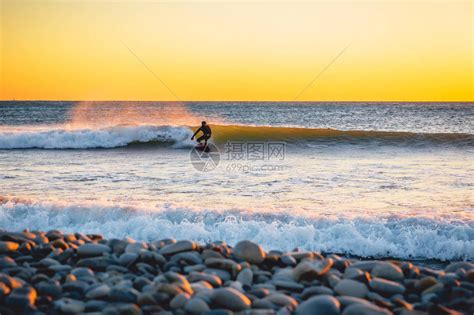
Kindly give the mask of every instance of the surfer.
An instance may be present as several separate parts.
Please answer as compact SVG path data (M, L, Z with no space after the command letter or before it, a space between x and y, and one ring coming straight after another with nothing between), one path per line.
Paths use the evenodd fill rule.
M204 134L195 140L198 142L199 143L204 140L205 142L205 146L207 146L207 142L210 137L211 137L212 133L211 129L208 124L204 121L202 121L200 129L199 127L190 139L193 140L197 133L200 131Z

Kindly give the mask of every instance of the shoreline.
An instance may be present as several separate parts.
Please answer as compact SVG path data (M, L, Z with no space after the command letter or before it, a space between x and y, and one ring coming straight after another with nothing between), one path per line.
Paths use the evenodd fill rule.
M45 232L34 231L10 232L0 230L0 314L73 314L77 313L132 314L294 314L451 314L474 312L474 263L465 261L447 262L434 269L409 260L375 259L369 260L308 251L281 252L277 251L265 252L261 246L251 241L243 240L231 247L223 242L200 244L191 240L166 239L149 242L136 241L130 238L105 240L101 235L76 233L69 234L56 230Z

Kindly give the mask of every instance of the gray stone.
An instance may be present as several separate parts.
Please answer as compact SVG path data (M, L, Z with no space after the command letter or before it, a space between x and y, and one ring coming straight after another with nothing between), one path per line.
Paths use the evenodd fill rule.
M84 277L94 277L94 271L89 268L85 267L79 267L71 270L71 274L79 278Z
M250 268L246 268L239 272L239 273L236 280L243 284L241 285L251 286L253 282L253 273L251 269Z
M132 243L127 245L125 249L125 253L133 253L138 254L143 250L147 250L148 248L148 246L143 242L135 242L137 243Z
M295 315L336 315L340 314L340 303L337 299L332 296L328 295L320 295L311 298L304 302L299 305L296 309Z
M0 282L0 301L3 300L4 297L10 294L11 290L7 285L2 282Z
M187 240L182 240L175 243L170 244L166 245L159 250L159 253L163 255L171 255L187 251L192 251L197 249L197 244L194 242Z
M98 300L90 300L86 302L85 303L85 312L89 312L87 313L94 312L99 312L99 313L106 307L108 303L106 301Z
M15 267L17 264L11 257L7 256L3 257L0 257L0 269L8 268L11 267Z
M374 260L371 260L367 261L357 261L353 263L348 267L351 267L361 269L361 270L370 272L375 266L375 265L379 262Z
M297 265L297 261L296 260L293 256L286 254L285 254L281 256L281 262L286 265L289 266L295 266Z
M194 271L189 274L187 278L189 282L205 281L209 283L214 287L218 287L222 285L222 281L217 275Z
M110 291L108 297L109 300L112 301L130 303L136 303L137 300L139 295L139 292L134 289L130 288L118 287L113 287Z
M210 310L209 306L207 304L203 299L194 297L187 302L185 306L185 310L187 313L194 314L201 314Z
M338 282L334 289L339 295L351 296L361 298L367 297L366 296L369 291L366 285L365 284L354 280L348 279L342 279L342 280Z
M333 259L322 259L324 260L308 261L302 261L293 269L292 274L294 280L299 281L303 280L310 281L318 278L326 273L330 269L333 264Z
M203 263L203 259L198 252L192 251L190 252L184 252L173 255L170 261L173 262L180 264L189 265L198 265Z
M110 305L105 308L102 313L104 315L120 315L124 314L129 315L140 315L143 313L142 312L138 306L134 304L128 303L119 303L121 304Z
M317 295L334 295L334 291L329 288L324 286L312 286L314 287L310 287L303 290L302 295L303 300L306 300L311 297Z
M13 289L10 294L6 297L5 301L5 305L10 306L16 308L20 307L22 308L26 306L30 306L30 307L34 305L37 297L37 291L33 287L25 286L19 288Z
M251 305L251 301L245 295L238 291L232 288L219 288L214 290L213 290L211 298L212 302L217 305L224 308L234 311L241 311L247 309L249 309Z
M90 257L101 256L106 253L110 253L112 249L108 246L103 244L88 243L83 245L82 245L77 248L77 251L80 257Z
M138 254L136 253L132 253L128 252L130 253L125 253L120 256L119 259L119 263L123 266L127 267L132 264L137 260L138 256Z
M38 283L35 286L39 295L50 296L53 298L57 298L61 296L62 290L62 289L59 282L57 281L42 281Z
M385 309L379 307L373 304L367 303L368 304L360 303L354 303L346 308L342 314L343 315L362 315L360 314L369 315L390 315L393 313Z
M304 285L301 284L293 281L277 280L273 282L277 288L277 289L281 289L291 291L298 292L302 292L304 288Z
M231 278L231 276L229 272L224 270L212 268L207 268L203 270L203 273L214 275L215 275L220 278L223 282L229 281Z
M81 301L68 298L63 298L61 299L54 302L54 303L57 309L64 313L74 313L72 314L84 312L85 308L85 304Z
M105 284L102 284L86 292L86 298L89 299L98 299L102 298L107 297L111 290L110 287Z
M176 310L177 309L184 308L186 304L190 299L190 295L186 293L181 293L177 295L170 301L170 306L171 308Z
M19 244L15 243L16 242L4 241L0 241L0 254L9 254L16 251L19 247Z
M371 280L369 284L370 288L376 292L386 296L390 296L396 294L402 294L406 291L405 290L404 286L396 282L380 278L375 278Z
M372 270L371 275L372 273L372 276L386 279L395 281L399 280L404 279L403 270L402 272L401 268L389 262L378 262Z
M459 262L454 262L448 265L445 269L445 271L446 273L451 272L455 272L459 269L461 268L467 271L474 269L474 264L470 262L461 261Z
M233 248L232 253L234 257L240 260L244 260L252 264L258 264L262 263L266 255L264 251L261 246L248 240L244 240L237 243L235 247Z
M280 293L273 293L263 299L269 301L272 303L280 307L284 307L286 306L290 307L294 309L298 306L298 302L293 298L287 295Z
M341 304L342 307L344 308L350 305L358 303L361 304L370 304L370 302L362 298L360 298L349 296L339 296L337 297L336 297Z
M9 275L4 274L0 273L0 282L2 282L7 285L10 289L14 289L19 288L24 284L24 281L18 278L9 276Z

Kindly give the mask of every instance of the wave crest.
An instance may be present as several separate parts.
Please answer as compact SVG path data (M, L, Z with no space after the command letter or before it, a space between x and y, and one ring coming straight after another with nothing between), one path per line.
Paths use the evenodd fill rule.
M192 133L190 129L186 127L164 126L116 126L114 127L99 129L68 129L62 128L44 129L24 129L0 131L0 149L28 149L32 148L47 149L77 149L110 148L123 147L135 143L146 143L150 142L165 143L173 145L184 145L188 143Z
M386 257L451 260L458 259L474 260L474 221L464 216L437 219L417 216L397 216L393 215L375 216L340 217L266 214L256 214L251 212L234 210L218 211L197 210L186 208L177 208L167 205L158 210L135 209L114 206L37 203L4 199L0 204L0 228L11 230L21 230L25 228L42 230L59 229L70 232L99 233L109 238L113 237L122 238L126 236L148 241L171 237L182 239L191 239L202 242L221 240L234 244L243 239L251 239L261 244L267 249L291 250L297 247L309 250L348 254L366 257Z

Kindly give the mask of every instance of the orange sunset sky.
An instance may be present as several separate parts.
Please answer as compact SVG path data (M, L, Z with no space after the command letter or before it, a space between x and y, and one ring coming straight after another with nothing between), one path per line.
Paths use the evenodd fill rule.
M347 46L347 50L307 89L301 94L298 100L369 101L473 101L473 34L474 22L473 1L323 1L305 2L275 1L250 2L158 1L46 1L0 0L0 52L1 64L0 99L37 100L176 100L175 96L141 64L125 45L131 48L142 61L182 100L293 100L305 86Z

